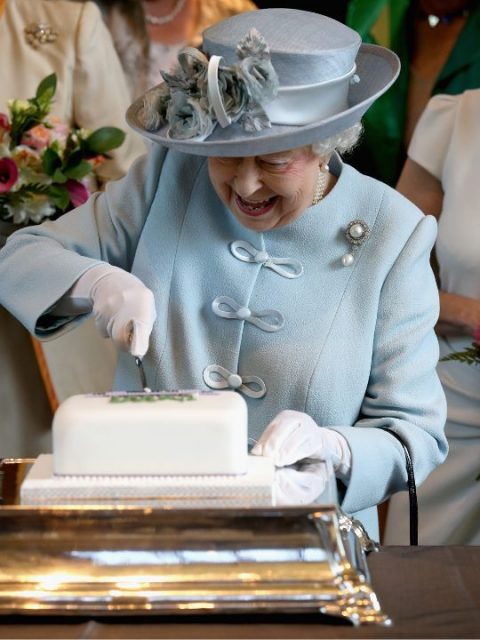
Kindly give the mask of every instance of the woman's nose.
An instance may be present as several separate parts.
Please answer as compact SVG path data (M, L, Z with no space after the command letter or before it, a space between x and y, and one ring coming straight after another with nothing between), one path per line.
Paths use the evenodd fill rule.
M261 178L261 174L254 158L245 158L238 164L234 180L234 189L240 196L246 198L250 196L260 189L263 185Z

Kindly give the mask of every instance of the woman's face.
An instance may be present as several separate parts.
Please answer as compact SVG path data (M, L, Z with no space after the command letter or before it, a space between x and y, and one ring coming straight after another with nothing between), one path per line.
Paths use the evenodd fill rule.
M209 157L209 172L211 181L219 197L242 225L250 229L261 232L284 226L299 218L311 204L318 176L319 158L312 151L309 146L283 152L244 158L222 157Z

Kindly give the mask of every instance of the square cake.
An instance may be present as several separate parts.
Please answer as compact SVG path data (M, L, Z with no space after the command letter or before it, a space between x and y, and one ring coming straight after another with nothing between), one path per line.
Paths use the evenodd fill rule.
M83 476L212 475L234 475L247 473L248 449L248 417L246 401L234 391L198 391L148 392L128 392L76 395L65 400L56 411L53 422L53 470L55 475Z

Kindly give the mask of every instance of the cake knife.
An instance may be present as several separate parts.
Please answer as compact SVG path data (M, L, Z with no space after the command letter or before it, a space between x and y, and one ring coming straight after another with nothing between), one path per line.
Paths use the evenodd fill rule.
M143 388L144 392L149 393L151 392L151 390L148 386L145 372L142 360L139 356L134 356L136 365L137 365L140 375L141 381L141 385Z

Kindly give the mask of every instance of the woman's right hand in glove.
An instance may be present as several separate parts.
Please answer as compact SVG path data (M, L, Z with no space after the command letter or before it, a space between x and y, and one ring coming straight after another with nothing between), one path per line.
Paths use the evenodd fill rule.
M87 302L95 317L97 329L103 337L111 338L117 347L138 357L142 358L148 350L150 337L156 317L155 303L153 293L135 276L126 271L108 264L103 263L91 268L80 277L62 301L62 307L67 302L78 305L82 302Z

